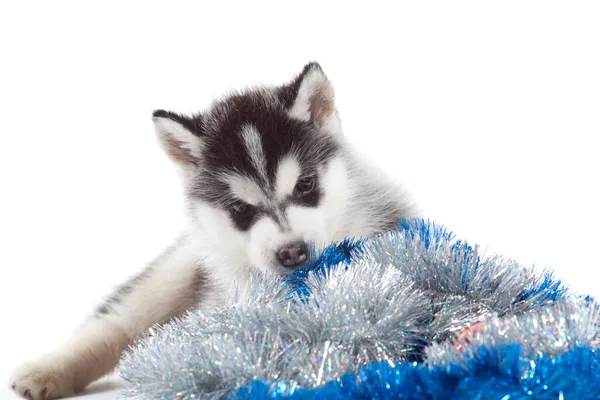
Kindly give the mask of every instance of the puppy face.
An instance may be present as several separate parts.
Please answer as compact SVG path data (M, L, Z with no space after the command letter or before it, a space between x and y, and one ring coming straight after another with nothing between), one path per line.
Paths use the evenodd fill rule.
M348 181L347 170L341 149L340 127L334 105L332 86L317 64L309 64L290 84L275 88L263 88L232 95L216 103L204 113L189 117L161 110L153 112L156 131L166 153L184 170L188 198L192 215L221 261L235 268L252 268L277 272L295 269L307 260L307 245L313 242L319 247L341 238Z

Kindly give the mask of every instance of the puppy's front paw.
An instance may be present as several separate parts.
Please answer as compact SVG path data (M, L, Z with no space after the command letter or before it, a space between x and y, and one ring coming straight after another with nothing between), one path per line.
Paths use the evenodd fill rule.
M68 368L61 364L49 359L43 359L36 362L26 364L22 366L14 372L11 381L12 389L20 395L31 400L47 400L56 399L72 395L75 391L74 384L74 374L68 370Z

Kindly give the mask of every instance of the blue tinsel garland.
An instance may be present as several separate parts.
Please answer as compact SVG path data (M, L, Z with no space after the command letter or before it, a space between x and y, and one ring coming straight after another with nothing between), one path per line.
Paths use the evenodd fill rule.
M517 344L503 347L481 348L478 355L470 359L467 368L462 365L449 365L445 368L437 367L429 370L424 364L410 363L402 363L392 366L386 363L375 363L361 369L358 373L345 375L316 389L295 388L285 382L270 383L261 381L254 381L230 394L229 398L242 400L261 399L283 399L298 400L321 399L412 399L416 400L435 399L493 399L504 400L535 399L575 399L579 400L596 399L600 398L600 354L587 347L578 347L553 359L548 357L541 357L531 362L535 364L525 375L522 366L520 349Z
M296 271L288 276L286 283L295 290L306 295L311 294L305 284L306 280L310 272L315 272L325 277L328 270L343 264L348 264L358 255L362 254L366 239L352 239L348 238L340 243L328 246L318 255L313 252L310 256L308 265L304 268ZM474 271L478 268L480 258L469 244L460 240L456 240L454 234L443 226L431 222L423 219L401 220L398 226L413 240L421 240L425 250L429 250L431 246L438 246L442 243L452 242L451 250L454 254L455 260L459 259L463 261L475 255ZM554 301L561 299L565 293L565 288L561 281L555 279L552 272L548 271L543 274L541 280L535 280L527 290L521 294L520 300L526 300L530 298L536 298L535 302L542 303L549 300ZM474 272L465 267L462 272L464 289L469 291L468 282L469 274ZM462 266L468 264L463 262Z

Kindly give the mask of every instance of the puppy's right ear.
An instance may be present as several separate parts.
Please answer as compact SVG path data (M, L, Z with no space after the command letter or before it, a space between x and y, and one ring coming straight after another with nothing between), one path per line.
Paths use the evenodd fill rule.
M182 166L197 165L200 159L203 142L203 124L201 115L197 115L190 117L164 110L155 110L153 113L153 118L156 134L163 149L168 156L176 163Z

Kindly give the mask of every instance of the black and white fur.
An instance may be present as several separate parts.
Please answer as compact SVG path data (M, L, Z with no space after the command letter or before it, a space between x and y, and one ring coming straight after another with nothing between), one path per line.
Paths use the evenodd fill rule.
M153 117L156 133L163 148L181 171L185 187L189 216L187 226L178 241L141 273L123 285L81 326L72 339L52 352L16 371L11 382L13 388L20 394L33 399L50 399L66 396L81 390L90 382L110 372L115 366L123 350L152 325L165 322L193 307L209 308L219 305L225 296L242 295L250 272L278 273L300 266L304 260L302 244L310 242L323 246L346 237L361 237L392 229L400 219L410 216L410 209L403 191L363 161L348 145L343 136L334 101L333 87L318 64L310 63L288 85L259 88L230 95L200 114L188 116L162 110L155 111Z

